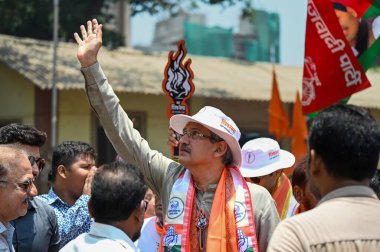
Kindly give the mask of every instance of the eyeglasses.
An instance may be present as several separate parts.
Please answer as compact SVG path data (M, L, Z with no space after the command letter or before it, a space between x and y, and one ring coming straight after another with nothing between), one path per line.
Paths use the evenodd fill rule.
M193 140L198 140L202 138L206 138L212 140L210 139L214 139L215 138L211 136L207 136L200 132L196 130L192 130L188 132L187 131L183 131L183 134L176 133L178 134L178 140L185 136L185 135L189 138Z
M32 167L33 166L36 164L37 164L39 171L42 171L45 166L46 162L45 159L41 158L42 157L37 158L33 156L29 155L31 156L28 156L28 158Z
M144 211L146 212L149 202L145 200L143 201L144 203Z
M34 178L30 178L32 179L29 179L23 182L18 182L20 183L16 182L15 184L17 187L18 188L22 190L27 193L29 193L30 192L34 182ZM0 183L11 183L8 181L0 181Z

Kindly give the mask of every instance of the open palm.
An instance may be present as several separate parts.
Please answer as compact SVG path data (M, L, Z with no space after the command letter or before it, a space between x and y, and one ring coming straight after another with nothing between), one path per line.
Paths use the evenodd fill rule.
M77 57L82 67L89 67L97 62L97 55L102 45L102 25L98 25L97 20L93 18L92 22L87 20L87 32L83 24L80 28L82 37L81 39L77 32L73 35L78 45L77 53Z

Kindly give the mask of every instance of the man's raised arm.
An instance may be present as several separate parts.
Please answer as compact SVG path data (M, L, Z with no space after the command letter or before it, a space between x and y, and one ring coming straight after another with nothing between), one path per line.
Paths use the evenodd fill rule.
M143 173L150 187L159 195L162 187L164 177L168 167L173 161L155 150L151 150L147 141L141 137L140 133L133 128L133 124L126 113L121 106L118 98L114 92L102 70L97 58L100 49L102 45L102 24L99 25L96 19L87 22L87 31L83 25L80 27L82 38L75 32L74 37L78 44L77 57L82 67L81 70L85 78L86 84L86 93L91 106L96 113L106 133L108 138L119 155L127 162L136 165Z

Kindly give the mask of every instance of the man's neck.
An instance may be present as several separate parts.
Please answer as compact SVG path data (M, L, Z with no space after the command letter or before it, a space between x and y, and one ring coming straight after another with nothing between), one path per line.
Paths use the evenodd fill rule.
M6 219L4 217L0 215L0 222L6 227L8 225L9 221L10 220L6 221Z
M333 179L322 189L321 190L321 196L323 197L329 193L340 188L348 186L369 186L369 179L365 179L361 181L359 181L348 179Z
M64 187L59 184L54 184L53 188L54 192L59 198L70 206L74 205L77 199L74 198Z
M200 167L189 169L191 173L193 179L198 188L203 192L206 192L209 186L209 185L216 184L218 183L222 172L224 167L225 166L218 166L204 167Z

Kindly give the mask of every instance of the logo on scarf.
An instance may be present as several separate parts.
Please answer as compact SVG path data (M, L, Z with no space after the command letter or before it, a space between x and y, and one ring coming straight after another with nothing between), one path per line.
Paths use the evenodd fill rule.
M242 230L240 229L238 229L238 244L239 252L243 252L247 251L249 243L248 245L248 237L244 236L244 234Z
M171 250L177 243L178 238L179 238L177 234L175 234L175 230L173 226L169 226L168 229L166 236L165 234L164 242L164 246L167 247L168 250L164 250L167 251L171 251Z
M235 202L234 210L235 212L235 218L237 223L238 223L245 218L246 214L246 210L243 204L243 203L236 201Z
M169 219L173 219L176 218L182 214L184 210L184 205L183 201L179 198L178 197L174 197L170 199L169 203L169 207L167 211L167 215Z

